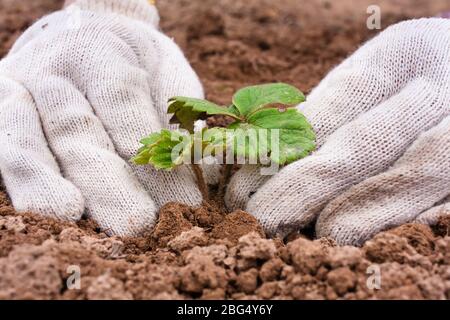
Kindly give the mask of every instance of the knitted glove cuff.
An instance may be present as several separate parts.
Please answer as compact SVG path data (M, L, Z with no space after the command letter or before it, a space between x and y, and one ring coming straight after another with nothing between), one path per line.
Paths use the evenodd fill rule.
M76 6L82 10L94 11L94 12L118 14L124 15L130 18L143 21L157 27L159 23L159 15L155 5L155 0L75 0L72 5Z

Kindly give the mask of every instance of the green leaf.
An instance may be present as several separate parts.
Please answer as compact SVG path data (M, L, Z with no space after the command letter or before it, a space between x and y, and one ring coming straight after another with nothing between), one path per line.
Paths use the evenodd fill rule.
M274 84L267 84L247 87L240 90L233 96L233 104L239 111L241 115L248 116L261 108L268 107L278 104L280 104L286 107L291 107L297 105L305 100L305 97L301 91L290 85L282 83L276 83Z
M191 136L186 136L179 133L179 132L163 129L160 133L154 133L140 141L144 146L140 148L137 155L132 160L135 164L142 165L152 164L157 169L161 169L170 170L183 163L183 160L191 156L192 142Z
M139 149L138 154L134 157L132 158L132 162L139 165L145 165L149 163L150 153L149 155L149 150L150 149L142 147L144 148Z
M239 117L231 107L228 108L220 106L205 100L183 97L174 97L169 100L169 105L168 114L174 114L170 121L171 124L180 124L180 128L185 129L192 133L194 130L194 125L197 120L203 120L212 115L222 115L229 116L235 119L239 119Z
M285 165L307 156L316 148L315 141L315 135L312 127L304 116L295 109L289 109L282 111L274 107L269 109L262 109L254 113L247 119L247 123L238 121L228 127L236 130L235 138L235 155L249 157L257 152L267 150L270 154L271 160L281 165ZM251 142L251 135L257 132L257 144ZM265 135L258 133L259 129L268 129ZM274 143L272 143L272 135L274 139Z
M203 156L206 150L213 155L218 155L233 146L234 157L244 157L247 161L251 158L261 164L261 155L269 156L271 160L281 165L287 164L307 156L315 149L315 135L312 127L304 116L293 107L304 101L305 97L299 90L292 86L280 83L248 87L240 90L233 96L233 103L228 107L221 106L207 101L193 98L177 97L170 99L168 113L174 114L170 122L188 130L191 135L183 135L179 132L166 130L152 134L140 141L144 145L138 151L137 155L132 159L134 163L143 165L150 164L156 168L169 170L183 163L187 160L191 161L198 156ZM236 121L227 128L204 129L199 132L194 133L194 125L197 120L205 119L212 115L222 115L231 117ZM198 145L202 147L198 150L193 147Z
M160 136L160 133L154 133L148 136L149 137L143 138L140 142L141 144L146 145L151 145L155 143L159 140Z
M241 116L241 113L240 112L235 105L231 104L233 105L231 105L228 107L228 111L234 114L239 117Z

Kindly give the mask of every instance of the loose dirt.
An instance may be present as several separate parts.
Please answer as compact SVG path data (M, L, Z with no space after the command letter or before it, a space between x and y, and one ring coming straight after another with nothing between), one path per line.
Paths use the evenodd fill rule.
M331 239L311 240L301 237L286 244L278 239L266 239L261 228L253 217L242 211L225 214L213 206L206 204L199 208L190 208L181 204L169 203L160 210L160 222L152 232L141 238L124 239L106 236L90 221L83 220L77 224L63 223L30 214L16 214L3 196L0 217L0 298L27 299L236 299L364 299L369 298L398 299L450 299L450 238L448 234L439 236L426 225L411 224L380 234L360 248L336 246ZM75 265L81 272L81 288L73 290L67 288ZM372 272L380 272L381 286L379 290L370 289ZM450 223L449 219L441 221L436 230L449 229Z
M292 237L287 244L278 239L267 239L255 218L242 211L226 213L217 205L205 204L198 209L171 202L162 208L156 228L141 238L108 238L91 219L76 223L64 223L29 213L17 214L11 206L4 190L0 188L0 298L65 299L347 299L383 298L388 299L450 299L450 218L444 219L433 229L423 225L410 224L379 234L361 248L337 246L331 239L310 239L304 235ZM204 83L209 99L221 103L229 101L233 91L242 86L262 82L283 81L291 83L308 93L331 68L377 32L366 29L366 9L373 1L342 0L338 1L256 0L252 1L210 0L199 1L173 0L159 2L163 29L179 43ZM0 0L0 56L5 55L19 34L37 18L60 7L61 0L34 0L25 4L19 1ZM395 22L414 17L431 16L450 9L449 1L399 0L380 2L383 28ZM78 268L81 272L81 289L68 289L72 272ZM378 271L381 276L380 290L373 289ZM225 119L216 119L209 122L223 123Z

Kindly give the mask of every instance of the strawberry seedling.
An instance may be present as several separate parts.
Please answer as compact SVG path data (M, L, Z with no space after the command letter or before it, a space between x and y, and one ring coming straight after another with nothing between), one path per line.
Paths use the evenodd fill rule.
M204 159L205 149L210 151L207 155L229 159L230 155L234 159L256 159L256 164L265 164L261 159L255 156L264 154L271 161L279 165L285 165L307 156L315 149L315 135L312 127L304 116L294 107L305 100L303 93L293 86L281 83L245 87L236 93L230 106L221 106L205 100L185 97L174 97L169 100L168 113L173 115L169 123L177 125L188 132L164 130L157 133L153 133L141 140L143 147L139 149L138 154L132 159L134 163L141 165L151 165L158 169L170 170L185 163L190 163L196 176L199 187L205 199L208 199L207 188L198 160ZM216 127L194 132L194 126L196 121L205 119L215 115L222 115L234 120L227 128Z

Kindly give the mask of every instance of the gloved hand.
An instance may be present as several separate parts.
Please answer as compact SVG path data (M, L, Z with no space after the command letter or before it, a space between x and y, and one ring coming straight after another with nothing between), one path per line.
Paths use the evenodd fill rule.
M243 206L258 219L269 233L283 236L309 224L317 218L316 230L318 237L329 236L341 244L360 245L379 231L415 220L431 223L436 221L439 214L450 208L447 197L450 193L450 19L421 19L404 22L391 27L367 43L328 75L311 94L306 102L299 107L314 126L318 137L319 150L311 156L287 166L268 180L259 174L259 169L255 167L246 167L236 174L230 184L225 200L229 207Z
M168 98L179 95L203 98L203 89L196 75L175 43L158 30L159 17L156 8L144 0L75 0L72 5L37 22L19 39L7 57L0 62L0 170L14 207L20 211L33 211L44 215L72 221L79 219L84 211L99 223L100 227L110 234L123 235L136 235L154 225L158 208L168 201L178 201L194 205L201 203L201 195L195 184L194 176L186 165L171 173L155 171L149 168L131 165L128 160L136 153L141 138L168 125L169 118L166 114Z

